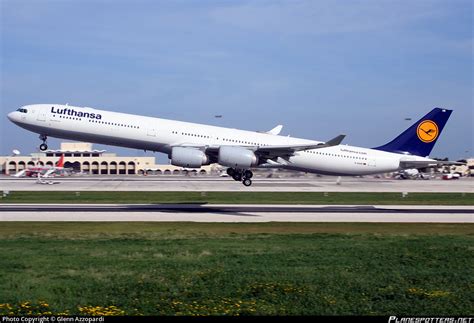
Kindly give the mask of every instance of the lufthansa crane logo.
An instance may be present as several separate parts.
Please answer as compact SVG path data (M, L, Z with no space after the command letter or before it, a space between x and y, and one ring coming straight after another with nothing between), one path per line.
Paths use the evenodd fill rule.
M428 143L433 142L437 137L439 133L437 124L433 121L429 120L424 120L418 125L417 130L417 135L419 139L423 142Z

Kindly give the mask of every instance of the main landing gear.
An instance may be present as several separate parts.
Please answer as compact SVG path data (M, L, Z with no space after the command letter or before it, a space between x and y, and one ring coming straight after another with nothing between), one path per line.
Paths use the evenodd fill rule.
M48 148L47 143L46 145L47 137L46 135L41 135L40 134L39 139L43 141L43 142L39 147L40 150L43 151L47 150Z
M233 178L236 181L242 182L243 185L248 186L246 187L251 186L252 182L251 178L253 177L253 172L249 170L241 170L232 168L228 168L227 170L227 174Z

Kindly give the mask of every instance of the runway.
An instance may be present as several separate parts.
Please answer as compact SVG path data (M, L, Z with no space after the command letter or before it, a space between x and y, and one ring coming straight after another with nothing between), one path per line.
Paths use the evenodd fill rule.
M0 206L0 221L143 221L166 222L172 221L209 222L381 222L414 223L474 223L474 211L471 206L367 206L343 205L339 206L329 205L217 205L199 204L158 204L154 205L144 204L79 204L5 204Z
M339 183L337 177L326 176L320 177L313 176L293 177L269 178L261 176L256 176L251 187L247 187L227 177L200 176L183 176L165 175L159 176L112 175L108 176L79 176L50 178L46 180L56 184L38 184L36 178L17 178L5 176L0 176L0 191L210 191L243 191L308 192L438 192L453 193L457 192L464 193L473 192L474 178L464 178L457 180L442 180L438 179L424 180L403 180L368 177L361 178L357 177L342 177Z

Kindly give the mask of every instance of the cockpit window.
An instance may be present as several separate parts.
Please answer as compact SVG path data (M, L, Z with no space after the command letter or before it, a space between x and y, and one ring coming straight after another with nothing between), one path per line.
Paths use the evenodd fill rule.
M23 108L19 108L18 110L17 108L17 111L23 113L27 113L28 112L27 109Z

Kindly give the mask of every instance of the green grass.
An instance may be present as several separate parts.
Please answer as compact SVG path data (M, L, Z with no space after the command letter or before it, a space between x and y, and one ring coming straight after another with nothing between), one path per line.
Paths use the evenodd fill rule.
M333 192L329 193L315 192L108 192L104 191L68 192L55 192L17 191L11 193L5 198L0 198L0 203L196 203L231 204L309 204L381 204L453 205L474 205L474 193L410 193L404 198L401 193L355 193Z
M12 222L2 224L0 232L0 313L39 313L159 315L422 315L472 315L474 298L473 245L474 226L467 224L412 224L280 223L244 224L146 223L33 223Z

